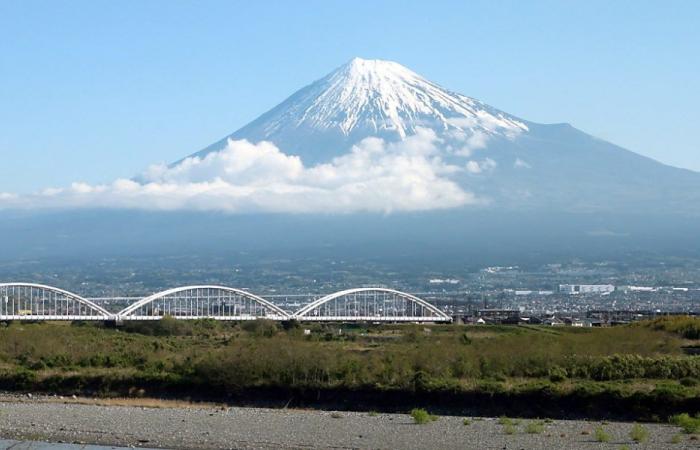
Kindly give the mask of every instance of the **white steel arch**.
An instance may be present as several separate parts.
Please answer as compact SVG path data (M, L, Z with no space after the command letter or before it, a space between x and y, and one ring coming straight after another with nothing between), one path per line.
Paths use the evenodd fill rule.
M116 315L119 320L157 320L167 315L177 319L190 319L209 318L219 320L252 320L264 318L274 320L289 320L290 316L287 312L270 302L256 295L240 289L213 285L196 285L173 288L148 296L125 308Z
M396 290L384 288L354 288L333 293L318 299L303 307L292 316L295 320L306 321L374 321L397 322L448 322L452 320L450 316L446 314L430 303L416 296Z
M109 312L100 306L76 294L51 286L33 283L16 282L12 283L0 283L0 320L108 320L112 317Z

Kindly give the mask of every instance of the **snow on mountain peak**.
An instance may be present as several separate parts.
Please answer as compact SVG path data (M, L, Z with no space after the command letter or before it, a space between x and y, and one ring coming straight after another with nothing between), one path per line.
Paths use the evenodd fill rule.
M431 129L441 139L467 142L475 148L484 147L484 142L494 137L511 139L528 130L528 126L516 118L472 98L449 91L395 62L354 58L319 80L299 90L274 108L239 130L195 154L199 157L226 147L229 138L236 140L246 139L251 142L271 141L288 153L300 156L305 162L314 163L327 161L346 152L367 137L376 137L391 141L399 141L416 134L420 128Z
M369 60L355 58L301 92L306 94L300 99L303 106L294 123L318 129L338 129L346 136L356 131L365 134L397 134L400 139L415 133L417 127L427 127L442 131L452 128L484 131L490 134L495 133L513 134L527 129L525 124L472 98L450 92L429 81L407 68L395 62L382 60ZM291 119L285 115L284 120Z

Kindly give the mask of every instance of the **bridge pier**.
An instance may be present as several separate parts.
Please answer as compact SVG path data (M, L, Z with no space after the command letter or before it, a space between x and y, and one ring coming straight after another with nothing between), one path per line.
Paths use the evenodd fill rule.
M104 321L104 325L109 328L117 328L122 327L124 323L122 319L118 317L111 317Z

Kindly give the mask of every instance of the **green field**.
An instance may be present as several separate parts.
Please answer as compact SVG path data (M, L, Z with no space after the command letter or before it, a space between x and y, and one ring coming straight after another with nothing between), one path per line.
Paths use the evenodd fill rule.
M700 356L688 356L684 350L700 343L700 320L678 317L603 329L521 326L400 325L358 326L267 322L225 323L210 321L182 322L167 318L156 323L128 323L117 329L82 323L14 323L0 327L0 389L7 390L107 396L163 396L237 402L265 401L269 404L330 405L352 409L410 410L413 406L428 406L433 410L547 417L619 417L664 421L669 415L686 412L694 415L699 409Z

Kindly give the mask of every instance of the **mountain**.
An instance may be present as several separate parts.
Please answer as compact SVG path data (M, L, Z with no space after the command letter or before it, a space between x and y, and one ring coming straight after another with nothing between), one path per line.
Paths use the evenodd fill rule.
M401 141L423 127L432 130L441 142L443 160L463 169L453 176L463 188L476 194L492 207L522 210L592 212L603 211L700 212L700 174L665 165L589 135L567 124L539 124L519 118L466 96L445 89L395 62L355 58L319 80L299 90L277 106L234 133L191 156L201 156L222 149L228 140L271 141L286 153L300 156L306 166L327 162L350 151L353 145L368 137L379 137L389 141Z
M439 158L461 170L444 174L489 203L448 209L397 213L311 214L230 214L196 209L179 211L102 209L86 210L5 211L0 226L0 269L10 274L18 261L26 261L31 273L51 258L61 268L65 261L100 258L123 269L130 284L133 274L171 273L162 265L177 267L173 273L205 274L199 263L221 257L239 264L260 264L250 275L264 283L289 282L301 273L317 279L341 279L347 275L335 263L350 260L372 269L385 262L393 273L456 273L489 265L538 264L584 258L591 261L657 261L660 256L697 258L700 241L696 217L700 210L700 174L667 166L584 133L566 124L537 124L506 113L471 98L444 89L394 62L354 60L296 93L275 108L226 138L273 141L283 152L299 155L307 167L332 160L370 136L406 143L423 128L429 128L439 141ZM199 156L224 148L225 138L200 152ZM296 276L282 277L287 269Z
M253 142L264 140L272 141L285 151L302 157L306 163L324 162L347 151L352 145L369 136L380 137L389 140L399 140L415 133L418 127L427 127L445 134L464 131L508 136L527 130L527 126L517 119L471 98L447 91L395 62L355 58L323 78L298 91L279 105L239 130L196 154L200 156L224 147L228 139L246 139Z

